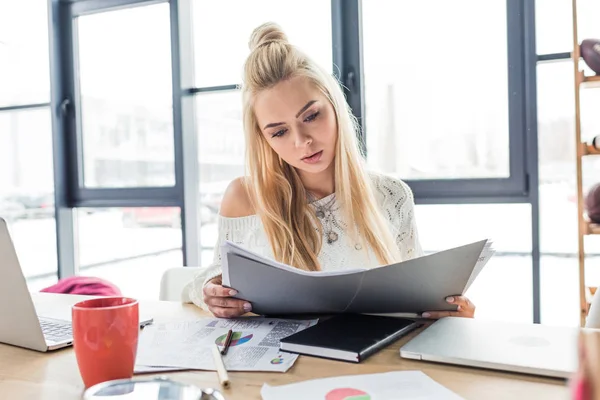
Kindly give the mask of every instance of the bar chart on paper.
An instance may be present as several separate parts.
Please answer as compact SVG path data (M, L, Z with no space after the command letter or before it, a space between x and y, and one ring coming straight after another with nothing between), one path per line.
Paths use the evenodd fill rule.
M325 400L372 400L371 396L367 393L361 390L349 388L340 388L329 391L325 396Z

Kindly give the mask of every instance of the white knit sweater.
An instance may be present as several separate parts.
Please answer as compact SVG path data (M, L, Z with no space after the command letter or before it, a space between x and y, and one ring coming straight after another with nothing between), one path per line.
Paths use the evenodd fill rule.
M414 216L414 199L411 189L402 181L388 176L370 173L377 201L400 250L403 260L418 257L423 254L419 241ZM318 217L324 227L323 245L318 257L322 270L327 271L346 269L368 268L378 266L378 261L370 248L366 249L355 243L344 232L346 224L335 198L335 193L324 198L309 203L318 210L326 205L326 211ZM260 219L256 214L244 217L234 218L218 217L218 240L215 247L213 263L199 273L194 280L185 286L182 295L183 302L191 302L206 310L202 289L206 282L221 274L221 264L220 247L226 239L261 255L274 258ZM326 236L331 230L337 234L337 240L329 243Z

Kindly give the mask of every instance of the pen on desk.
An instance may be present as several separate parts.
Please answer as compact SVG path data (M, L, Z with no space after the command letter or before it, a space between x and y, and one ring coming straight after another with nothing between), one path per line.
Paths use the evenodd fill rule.
M224 355L226 354L231 343L233 334L233 331L230 329L224 341L224 345L221 351L221 354Z
M213 356L216 369L219 379L220 383L223 388L229 388L230 383L226 369L222 359L221 354L217 345L215 344L213 347Z

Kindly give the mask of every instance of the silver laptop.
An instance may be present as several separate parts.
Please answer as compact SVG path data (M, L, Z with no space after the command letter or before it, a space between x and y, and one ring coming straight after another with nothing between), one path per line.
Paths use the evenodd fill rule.
M545 326L538 324L522 324L482 321L475 319L448 317L436 321L400 349L400 356L404 358L507 371L560 378L569 378L578 369L578 328Z
M71 321L46 318L38 316L30 294L5 220L0 217L0 343L8 344L43 352L70 346L73 342ZM140 326L144 326L152 322L152 318L145 317L140 315Z

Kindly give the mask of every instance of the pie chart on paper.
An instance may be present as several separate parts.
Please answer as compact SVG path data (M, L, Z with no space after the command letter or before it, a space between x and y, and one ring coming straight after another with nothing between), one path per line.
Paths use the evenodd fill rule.
M361 390L350 388L338 388L340 389L335 389L327 393L324 400L371 400L371 396L367 393Z
M233 347L244 344L245 343L251 340L253 336L253 334L249 334L245 336L244 337L242 332L234 332L232 335L230 346ZM228 334L224 334L219 337L215 340L215 343L220 346L224 346L227 335Z

